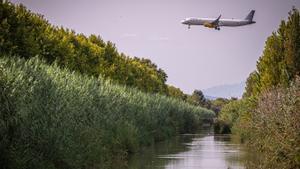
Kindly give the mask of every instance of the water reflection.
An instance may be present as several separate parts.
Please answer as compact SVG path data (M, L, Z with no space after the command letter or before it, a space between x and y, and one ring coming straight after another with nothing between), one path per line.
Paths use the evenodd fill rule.
M241 145L239 144L232 143L229 135L215 135L207 133L206 134L202 134L182 135L171 140L163 142L151 147L145 148L142 152L131 157L126 168L131 169L199 169L243 169L243 161L244 151Z

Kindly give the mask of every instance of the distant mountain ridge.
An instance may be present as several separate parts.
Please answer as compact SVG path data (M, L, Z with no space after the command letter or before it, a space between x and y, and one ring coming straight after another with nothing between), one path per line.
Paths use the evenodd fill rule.
M228 84L215 86L210 88L204 89L202 91L206 97L206 98L211 99L212 99L220 97L225 98L229 98L234 97L241 98L245 88L245 81L241 81L243 82L232 84Z

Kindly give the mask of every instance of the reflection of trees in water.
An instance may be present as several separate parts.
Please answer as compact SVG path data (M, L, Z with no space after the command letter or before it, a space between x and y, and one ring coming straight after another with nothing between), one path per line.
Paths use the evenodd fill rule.
M129 157L128 165L126 166L121 167L116 165L115 169L148 169L152 168L151 169L155 167L156 169L163 168L166 164L170 162L171 159L165 158L159 158L156 156L161 155L165 155L176 154L181 152L188 151L188 147L182 143L185 143L192 142L193 135L180 135L182 136L173 137L173 138L166 141L160 142L145 148L140 152Z
M240 139L228 134L224 135L225 134L222 134L218 135L214 135L214 141L222 147L225 160L228 166L228 168L233 169L243 169L246 161L247 161L247 152L244 147L240 142Z
M148 169L153 168L162 169L170 167L171 168L183 168L189 165L201 166L200 168L220 166L222 168L243 169L244 162L247 158L243 152L245 151L240 144L234 142L234 138L231 138L230 135L213 135L211 131L205 130L200 132L203 134L188 134L179 136L171 139L143 149L143 151L131 157L129 160L128 166L121 169ZM115 168L121 168L120 166ZM213 163L210 161L214 161Z
M231 140L231 136L229 135L225 135L221 134L219 135L214 135L214 141L215 141L230 142Z

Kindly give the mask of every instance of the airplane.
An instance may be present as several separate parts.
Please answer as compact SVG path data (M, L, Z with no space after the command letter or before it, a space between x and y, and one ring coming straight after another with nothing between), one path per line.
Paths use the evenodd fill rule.
M247 16L245 19L219 19L221 18L221 14L218 18L215 19L211 18L187 18L181 21L182 24L188 25L188 29L190 29L190 26L193 25L202 25L205 27L209 28L213 28L216 30L220 30L220 27L223 26L234 27L247 25L256 23L257 22L253 21L253 17L255 12L255 10L251 10L251 11Z

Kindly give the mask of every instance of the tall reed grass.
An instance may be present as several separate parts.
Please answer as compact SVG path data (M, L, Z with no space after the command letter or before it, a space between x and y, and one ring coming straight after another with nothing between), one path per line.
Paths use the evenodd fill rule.
M157 141L164 140L179 133L186 133L195 131L201 124L203 119L213 118L213 111L193 106L179 100L156 94L146 94L135 89L123 87L101 79L83 75L60 68L56 64L49 66L36 57L26 61L22 59L7 57L1 57L0 62L0 104L1 108L0 121L0 158L3 168L61 168L65 169L72 168L108 168L115 160L124 160L129 154L138 151L141 146L152 144Z

